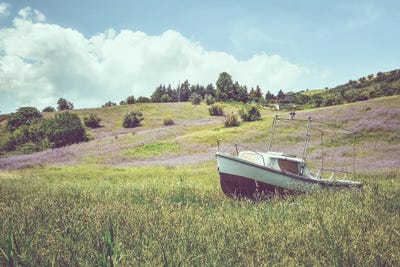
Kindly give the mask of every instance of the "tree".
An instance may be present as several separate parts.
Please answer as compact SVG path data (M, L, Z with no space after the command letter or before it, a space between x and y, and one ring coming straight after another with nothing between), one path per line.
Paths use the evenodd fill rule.
M128 96L126 100L126 103L129 105L134 104L136 101L135 97L132 95L133 96Z
M249 95L249 100L254 102L256 103L260 103L262 99L262 93L260 87L257 85L256 89L251 88Z
M42 118L42 115L36 108L32 107L21 107L16 111L18 112L10 114L7 118L7 123L6 128L9 132L13 132L19 128L19 127L24 125L28 126L32 124L36 121Z
M86 133L82 123L78 116L69 112L64 112L62 113L56 114L54 118L47 119L43 123L43 129L44 133L52 147L55 148L64 146L79 142L86 141L87 139Z
M223 101L225 102L231 100L230 97L230 91L231 91L233 87L233 83L231 75L230 75L226 72L222 72L221 74L220 72L218 79L216 83L216 97L218 101Z
M147 97L140 96L137 100L136 102L139 103L151 103L151 99Z
M49 106L49 107L44 108L42 111L43 112L55 112L56 111L55 108Z
M283 91L282 90L281 88L278 92L277 97L279 100L284 100L285 99L285 95Z
M178 101L182 102L186 102L190 100L189 99L191 95L190 82L189 84L188 80L185 80L185 82L179 86L178 87Z
M102 107L107 107L116 106L116 103L111 101L106 102L103 106L102 104ZM122 105L121 102L120 105Z
M166 90L165 86L163 86L160 84L156 89L151 96L151 101L154 103L160 103L161 101L161 96L165 94L166 94Z
M166 93L162 95L160 99L160 102L164 103L169 102L171 102L171 98L170 95L169 95Z
M216 96L216 92L214 87L213 84L208 84L205 89L205 95L209 95L214 97Z
M272 102L275 98L275 96L269 91L268 90L265 96L266 101L268 102Z
M58 108L56 108L60 111L67 110L73 110L74 106L72 102L70 102L63 98L60 98L57 102Z

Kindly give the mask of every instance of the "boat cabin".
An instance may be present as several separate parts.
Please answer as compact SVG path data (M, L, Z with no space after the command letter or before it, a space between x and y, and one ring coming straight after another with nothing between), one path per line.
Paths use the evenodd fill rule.
M305 175L309 174L308 168L306 167L304 162L302 159L295 156L281 153L273 152L264 152L244 151L239 152L239 158L261 165L267 167L280 171L285 171L297 175L301 175L302 172L304 176Z

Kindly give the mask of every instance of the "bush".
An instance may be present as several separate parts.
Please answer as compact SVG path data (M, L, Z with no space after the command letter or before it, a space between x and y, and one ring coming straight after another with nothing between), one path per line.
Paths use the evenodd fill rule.
M174 122L172 118L165 118L164 121L164 125L167 126L174 125Z
M205 101L207 105L213 105L216 101L215 97L214 97L211 95L206 95L205 97Z
M234 113L230 113L225 116L225 127L235 127L240 125L239 121L238 120L237 115L233 114Z
M9 132L13 132L19 128L21 126L26 125L30 125L39 120L42 118L42 115L36 108L32 107L21 107L16 111L18 112L10 114L7 118L7 123L6 127Z
M44 108L42 111L43 112L55 112L56 111L55 108L49 106L49 107Z
M134 96L128 96L126 100L126 104L128 105L135 104L136 100Z
M140 126L141 121L144 119L143 116L142 112L138 111L131 111L131 112L126 114L124 118L123 125L124 128L131 128L135 127Z
M256 107L252 106L246 110L242 109L239 111L240 117L241 115L242 120L247 122L261 120L261 115L259 111Z
M200 104L202 99L200 95L196 93L194 93L190 96L190 100L193 105L198 105Z
M116 106L116 103L111 101L106 102L103 106L102 104L102 107L107 107ZM120 103L120 105L124 105L122 104Z
M224 114L223 108L221 106L217 105L214 105L212 106L208 109L211 116L223 116Z
M63 98L61 98L57 101L58 109L59 111L68 110L73 110L74 106L72 102L70 102Z
M84 117L84 123L86 127L93 128L97 128L101 127L100 124L101 119L97 116L97 114L90 113L89 117Z
M60 147L84 141L87 141L86 133L82 123L78 116L78 115L67 112L62 112L64 113L56 114L54 118L48 119L43 122L43 131L50 144L52 148Z

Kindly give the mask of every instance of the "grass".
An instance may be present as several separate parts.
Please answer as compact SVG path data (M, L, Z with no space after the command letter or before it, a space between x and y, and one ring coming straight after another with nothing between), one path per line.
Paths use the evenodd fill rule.
M144 144L135 148L127 153L129 156L138 157L145 157L145 158L158 156L162 154L167 153L175 152L179 151L179 145L175 143L169 142L154 142L156 143L152 143Z
M400 189L399 176L387 177L372 176L362 178L366 185L361 191L333 191L316 192L295 197L275 198L262 202L237 201L226 197L220 192L218 176L214 162L170 168L160 167L122 168L81 166L77 167L50 167L0 173L0 218L1 222L0 239L0 265L76 265L124 266L195 265L207 266L338 265L398 265L400 252L400 227L398 220L400 209Z

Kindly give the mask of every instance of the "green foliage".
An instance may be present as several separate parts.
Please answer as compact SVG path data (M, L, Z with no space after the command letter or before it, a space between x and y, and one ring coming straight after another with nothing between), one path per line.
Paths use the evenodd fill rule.
M174 120L171 118L164 118L163 123L166 127L167 126L174 125Z
M257 84L256 89L251 88L251 89L249 93L249 101L251 101L255 103L261 103L263 100L262 92L260 87Z
M10 114L7 118L7 123L6 127L8 131L13 132L23 125L27 125L27 126L31 125L37 121L38 120L42 118L41 114L36 108L32 107L21 107L16 111L18 112Z
M134 96L132 95L133 96L128 96L126 100L126 104L131 105L131 104L135 104L136 100Z
M242 86L237 83L239 82L233 82L231 75L225 72L220 73L220 74L216 83L217 86L216 91L216 100L225 102L232 101L238 101L243 102L245 103L248 99L248 95L246 86Z
M90 113L89 116L90 117L84 117L84 123L86 127L93 128L97 128L101 127L100 124L101 119L97 116L97 114Z
M216 101L215 97L214 97L211 95L207 95L209 94L205 95L205 101L207 105L213 105Z
M224 111L222 106L218 105L214 105L212 106L207 110L209 110L209 114L212 116L222 116L224 115Z
M132 111L124 115L123 126L125 128L131 128L135 127L140 126L141 120L142 122L144 118L142 112L138 111Z
M197 93L193 93L190 97L190 102L194 105L199 105L201 103L202 97Z
M252 106L246 109L241 109L239 112L240 116L243 121L248 122L262 120L260 112L255 106Z
M56 111L55 108L54 108L50 106L45 108L41 111L44 112L55 112Z
M118 229L118 225L114 223L110 217L109 219L109 224L103 231L103 235L101 241L97 245L98 258L97 259L97 265L106 267L111 266L117 267L121 261L123 257L120 252L119 244Z
M107 107L116 106L116 103L111 101L106 102L103 106L102 104L102 107ZM122 101L121 101L120 105L124 105L127 103Z
M141 97L138 98L136 102L139 103L150 103L151 101L151 99L150 98L141 96Z
M63 113L56 114L54 118L47 119L43 123L43 131L49 142L51 146L55 148L64 146L84 141L88 140L87 139L86 133L81 121L77 115L69 112L61 112Z
M171 98L168 94L163 94L160 99L160 102L164 103L169 102L171 102L172 99Z
M225 115L225 118L224 123L225 127L236 127L240 125L240 121L239 123L237 115L232 113L229 113Z
M60 98L57 102L58 107L56 108L60 111L69 110L73 110L74 108L74 106L72 102L70 102L63 98Z

